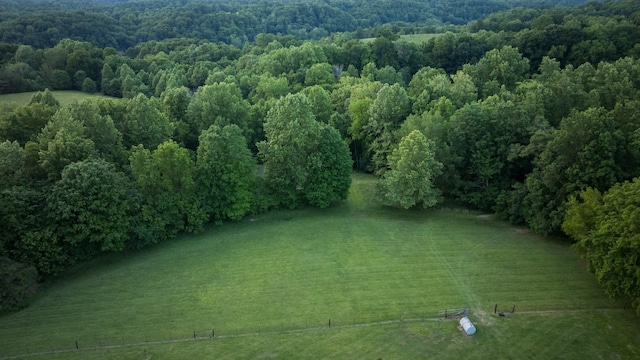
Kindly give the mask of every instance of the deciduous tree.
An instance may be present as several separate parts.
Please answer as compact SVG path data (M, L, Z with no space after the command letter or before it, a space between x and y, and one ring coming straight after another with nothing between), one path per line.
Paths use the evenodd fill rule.
M434 186L433 181L440 173L443 165L435 159L434 143L426 139L420 131L414 130L402 139L397 147L389 157L389 170L385 172L379 183L379 191L384 203L390 206L399 206L406 209L419 205L427 208L435 206L441 199L441 192Z
M603 194L592 188L588 188L579 194L580 200L575 196L570 199L567 206L567 214L563 222L562 227L565 232L577 241L576 246L588 261L590 269L595 273L598 280L608 294L613 297L629 297L640 314L640 272L639 268L640 254L640 178L633 181L617 184Z
M324 207L337 200L346 197L344 186L350 175L351 163L346 145L335 130L325 130L326 126L315 120L310 101L302 94L284 96L270 111L264 125L266 140L258 144L259 154L265 162L267 180L278 204L293 208L305 202Z
M216 222L220 222L227 219L237 220L243 217L250 209L252 198L252 190L256 169L256 162L247 146L246 139L243 135L242 131L237 125L231 124L221 128L215 125L211 126L200 135L195 172L196 186L204 211L208 214L210 219Z
M197 196L194 178L195 165L188 150L170 140L161 144L152 152L140 145L133 148L130 158L131 170L138 186L143 201L141 215L144 222L144 229L139 230L140 246L174 237L178 232L186 230L191 232L200 231L206 219L206 214L201 207Z
M117 172L113 165L101 159L89 159L68 165L62 173L61 180L56 183L48 197L48 208L55 226L56 237L63 239L68 252L78 259L87 259L102 251L123 251L132 232L133 217L137 210L135 199L132 195L132 185L123 173Z

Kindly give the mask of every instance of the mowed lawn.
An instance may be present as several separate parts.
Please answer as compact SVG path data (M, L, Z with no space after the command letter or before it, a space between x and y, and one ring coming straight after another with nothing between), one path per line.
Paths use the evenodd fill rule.
M51 282L30 308L0 318L0 357L67 349L72 351L35 356L42 359L119 358L251 358L462 358L632 358L640 356L640 319L619 302L608 299L578 256L566 243L543 239L484 215L455 208L423 211L404 211L379 208L368 201L374 178L356 174L348 203L322 210L280 211L211 229L202 234L182 237L143 251L104 257L80 267L61 278ZM437 320L439 310L467 307L479 333L472 337L463 336L454 322ZM493 314L495 303L502 309L516 307L515 313L504 318ZM217 339L189 340L194 335L206 337L206 329L214 329Z

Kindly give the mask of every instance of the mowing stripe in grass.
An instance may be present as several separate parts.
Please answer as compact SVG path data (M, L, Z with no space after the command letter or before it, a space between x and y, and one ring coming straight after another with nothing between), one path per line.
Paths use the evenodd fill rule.
M47 286L34 304L21 312L0 317L0 350L6 355L63 347L78 340L86 344L138 343L147 340L170 340L175 337L187 338L196 329L215 328L220 334L249 333L324 326L330 317L334 326L434 316L442 309L469 307L476 314L491 314L496 303L506 307L515 304L521 311L602 309L622 307L622 303L608 299L593 277L569 246L517 231L511 227L471 212L443 211L403 211L376 207L361 196L353 205L349 202L332 208L273 212L248 221L211 228L202 234L182 237L141 251L104 257L83 265ZM356 174L351 194L364 194L372 189L372 178ZM303 345L291 342L295 349L280 349L287 354ZM342 349L334 348L332 354L349 354ZM370 343L348 338L363 347Z

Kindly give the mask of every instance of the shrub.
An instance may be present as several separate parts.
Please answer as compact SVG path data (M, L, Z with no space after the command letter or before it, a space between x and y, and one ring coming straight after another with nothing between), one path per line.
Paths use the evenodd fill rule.
M0 313L4 313L19 310L29 305L37 292L38 286L38 274L34 266L16 262L6 257L0 257Z

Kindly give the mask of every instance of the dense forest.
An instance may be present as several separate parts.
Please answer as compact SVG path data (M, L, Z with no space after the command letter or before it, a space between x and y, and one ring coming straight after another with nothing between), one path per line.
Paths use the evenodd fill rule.
M640 311L640 121L640 3L629 0L592 2L576 7L545 7L508 9L458 26L448 25L470 20L433 17L449 1L368 2L369 6L358 6L358 1L256 2L139 1L90 2L76 13L68 0L47 10L5 1L14 12L2 13L0 55L0 93L39 91L27 105L4 104L0 112L0 265L3 312L24 306L36 289L36 279L49 277L101 253L137 249L175 237L179 233L200 231L208 224L223 224L276 208L327 207L347 197L352 169L379 175L378 197L382 204L404 208L435 206L446 198L530 228L539 234L571 237L609 295L629 298ZM73 89L108 95L61 106L49 90ZM444 31L419 45L399 36L426 27ZM482 2L466 1L478 17L506 7L507 1ZM358 39L367 30L377 37L369 43ZM82 12L88 28L72 19ZM220 19L236 30L217 28Z
M547 4L561 5L580 4L586 0L549 1L545 0L400 0L396 1L374 0L282 0L275 1L251 0L218 1L206 0L100 0L87 1L67 0L53 2L38 0L22 1L0 0L0 8L6 10L0 13L0 42L28 45L37 48L53 47L61 40L66 38L90 42L97 47L113 47L119 50L125 50L141 42L179 37L222 42L241 48L245 43L255 41L256 34L267 33L295 36L300 39L319 39L335 32L350 32L359 31L359 36L372 36L374 28L386 24L418 25L433 29L438 25L446 23L460 24L520 5L529 7Z

